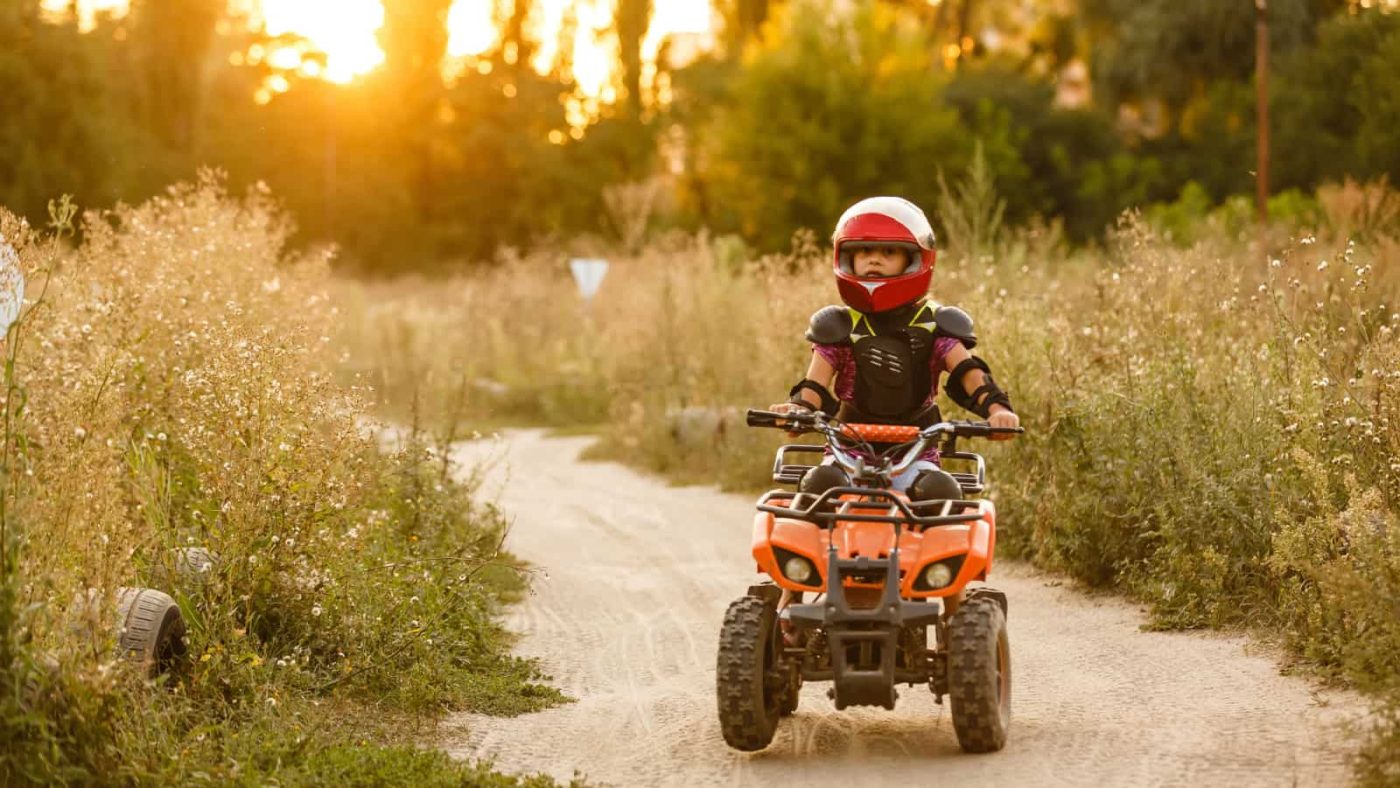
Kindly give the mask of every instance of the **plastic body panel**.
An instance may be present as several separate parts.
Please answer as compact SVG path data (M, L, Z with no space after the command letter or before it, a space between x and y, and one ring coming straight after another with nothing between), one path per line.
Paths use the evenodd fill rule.
M807 521L780 517L768 512L757 512L754 518L752 552L760 571L769 575L778 586L793 591L821 591L826 589L829 545L835 537L838 558L842 560L865 558L873 561L887 558L894 543L896 527L885 523L836 520L835 526L829 530ZM906 525L899 526L900 590L903 598L927 598L948 596L960 590L969 582L987 578L993 561L995 546L995 509L991 501L981 500L968 503L977 507L979 518L969 523L929 527L920 532ZM929 564L957 555L966 556L957 575L949 585L932 591L916 591L913 587L918 576ZM817 577L809 584L797 584L783 575L774 552L775 546L809 559L817 569ZM890 510L887 506L860 507L854 496L842 496L849 513L884 513ZM864 583L848 577L844 586L878 588L884 583Z

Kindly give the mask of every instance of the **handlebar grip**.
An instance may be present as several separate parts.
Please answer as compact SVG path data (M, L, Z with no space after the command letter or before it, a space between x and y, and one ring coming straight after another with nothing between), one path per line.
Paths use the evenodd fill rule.
M746 425L752 427L774 427L778 426L778 422L782 419L782 415L773 412L756 409L746 409Z
M984 437L1002 434L1022 434L1026 431L1021 427L1008 428L1004 427L993 427L985 421L964 421L960 422L953 422L955 426L954 434L963 437Z
M809 412L799 412L779 413L749 408L746 412L746 424L751 427L765 427L782 428L794 432L799 427L811 427L815 422L815 415Z

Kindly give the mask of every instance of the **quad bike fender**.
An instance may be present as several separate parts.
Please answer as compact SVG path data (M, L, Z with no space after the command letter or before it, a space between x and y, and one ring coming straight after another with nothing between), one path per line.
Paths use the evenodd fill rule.
M995 512L989 501L980 501L979 506L982 518L965 525L949 526L925 529L918 546L917 557L907 571L902 585L904 594L913 598L929 598L949 596L959 592L972 580L985 580L992 564L995 542ZM932 563L960 558L961 562L953 582L943 588L932 591L921 591L914 588L921 573Z
M795 591L819 591L825 587L826 562L822 559L826 549L817 526L808 522L774 517L772 513L759 512L755 517L752 544L752 553L760 571L769 575L779 587ZM775 548L807 558L817 570L809 583L800 584L787 579L781 571Z

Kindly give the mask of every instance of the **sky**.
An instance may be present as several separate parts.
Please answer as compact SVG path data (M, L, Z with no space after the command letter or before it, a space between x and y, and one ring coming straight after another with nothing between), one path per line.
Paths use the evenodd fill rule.
M270 34L296 33L305 37L327 53L327 78L342 83L375 68L383 58L374 33L384 21L381 0L235 0L236 4L252 10L254 18L263 18ZM612 0L541 0L536 15L543 44L536 61L547 64L555 56L555 35L567 3L576 3L579 17L578 32L574 43L575 75L584 94L596 96L605 89L612 63L611 44L599 42L596 30L610 26ZM490 21L491 0L456 0L449 15L449 54L457 57L479 53L494 43L495 33ZM664 36L670 33L706 31L711 25L711 9L709 0L655 0L654 22L643 47L645 59L652 60ZM124 10L128 0L78 0L79 14L87 20L100 10ZM70 0L44 0L45 8L58 9L68 6Z

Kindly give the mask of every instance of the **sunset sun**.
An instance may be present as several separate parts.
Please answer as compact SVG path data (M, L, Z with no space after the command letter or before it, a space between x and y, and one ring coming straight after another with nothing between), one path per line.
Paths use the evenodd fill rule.
M305 37L314 49L325 53L325 78L342 84L376 69L385 59L376 34L385 21L382 0L232 0L229 10L246 16L254 26L262 24L271 36L294 35ZM540 44L534 65L545 69L557 54L557 32L571 3L578 18L572 53L576 78L583 93L598 97L609 79L614 57L613 44L600 32L611 25L613 0L543 0L537 4L532 20L533 33ZM450 9L448 55L459 58L480 53L491 47L497 35L492 22L492 0L456 0ZM655 0L652 26L642 47L645 59L653 60L665 36L677 33L700 33L711 29L711 4L703 0ZM79 0L77 7L81 22L89 27L99 12L122 13L130 0ZM72 0L44 0L44 7L56 12L70 7ZM273 52L267 55L280 69L296 54Z

